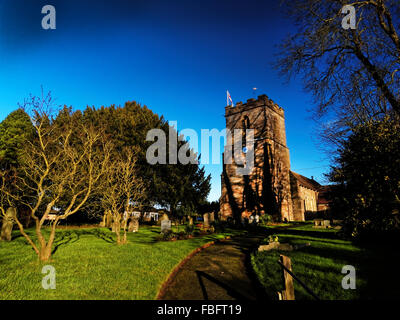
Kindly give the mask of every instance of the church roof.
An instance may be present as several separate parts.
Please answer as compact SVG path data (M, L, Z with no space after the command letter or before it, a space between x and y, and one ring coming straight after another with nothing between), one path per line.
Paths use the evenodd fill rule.
M292 171L291 172L296 179L297 179L298 183L304 187L317 191L321 188L321 186L317 181L313 180Z
M329 195L328 195L331 188L331 186L327 185L323 186L321 186L321 187L318 194L318 204L330 204L330 202Z

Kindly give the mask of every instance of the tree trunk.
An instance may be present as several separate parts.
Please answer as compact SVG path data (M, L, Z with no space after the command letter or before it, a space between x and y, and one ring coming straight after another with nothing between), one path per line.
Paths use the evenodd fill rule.
M48 261L50 259L52 251L52 245L49 245L49 244L45 246L40 248L40 250L39 257L40 261Z
M127 231L125 227L124 229L123 244L126 244L127 242Z
M114 215L115 218L114 219L112 225L112 231L116 233L117 243L117 244L121 244L121 234L120 236L121 226L120 219L119 215Z

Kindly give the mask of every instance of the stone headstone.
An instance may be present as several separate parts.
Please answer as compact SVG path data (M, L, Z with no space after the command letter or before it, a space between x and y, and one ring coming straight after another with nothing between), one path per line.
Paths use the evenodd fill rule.
M106 222L105 227L109 228L112 227L112 216L110 211L107 211L105 214L106 217L105 222Z
M302 244L291 246L293 245L286 243L272 242L267 245L260 245L258 249L258 251L267 251L274 250L291 251L301 249L303 248L312 245L309 243Z
M189 221L189 225L193 225L193 217L189 216L188 221Z
M169 220L169 218L167 214L165 212L159 220L161 221L168 220Z
M138 232L139 228L139 221L136 217L132 217L130 220L128 228L128 232Z
M318 227L322 226L322 224L323 220L321 219L315 219L314 222L314 227Z
M209 215L209 219L210 223L213 223L215 220L215 216L214 212L211 212Z
M106 215L104 214L101 222L100 223L99 227L105 227L106 225Z
M207 213L203 215L203 221L204 219L203 223L204 227L209 227L210 223L209 222L209 214Z
M326 227L330 227L331 226L330 221L331 220L323 220L323 226Z
M267 251L275 249L278 249L280 245L280 243L278 242L272 242L266 245L260 245L258 249L258 251Z
M162 220L161 223L161 233L165 233L171 231L171 220Z
M12 207L8 208L4 217L3 218L0 240L11 241L12 235L12 231L14 223L14 219L16 216L16 208Z

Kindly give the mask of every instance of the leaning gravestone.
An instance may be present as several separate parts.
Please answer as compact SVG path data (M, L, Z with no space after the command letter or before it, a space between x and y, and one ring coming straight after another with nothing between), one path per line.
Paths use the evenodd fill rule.
M135 217L132 217L130 220L128 228L128 232L138 232L139 228L139 219Z
M16 217L16 208L15 208L9 207L11 208L8 208L4 217L3 218L2 228L1 231L0 240L11 241L13 225L14 223L14 217Z
M162 220L161 223L161 233L166 233L170 231L171 231L171 220Z

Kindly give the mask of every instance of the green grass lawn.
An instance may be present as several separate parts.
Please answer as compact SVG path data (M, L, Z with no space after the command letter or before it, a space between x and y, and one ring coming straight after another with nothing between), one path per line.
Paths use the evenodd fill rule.
M314 229L310 223L300 223L287 228L278 227L268 227L269 231L279 237L279 242L283 243L300 244L310 242L311 246L290 252L286 251L279 252L275 250L267 252L256 252L252 254L251 263L260 281L271 299L278 299L277 292L283 290L282 272L278 262L280 253L291 258L293 272L297 276L316 293L319 298L324 300L377 299L399 299L400 295L400 277L394 274L398 269L398 261L400 261L400 254L397 248L398 244L389 244L385 247L375 247L363 248L355 246L349 241L339 239L336 230L330 229ZM345 274L341 273L342 267L346 265L353 265L356 270L356 290L343 290L341 283ZM314 300L295 280L294 284L296 300Z
M55 250L51 261L44 263L39 262L36 255L30 246L17 230L13 232L13 240L9 242L0 242L0 299L133 299L137 300L148 299L154 299L161 285L166 279L175 266L193 250L208 242L239 233L239 231L228 230L224 233L214 234L191 239L166 242L156 240L160 232L160 227L142 226L138 233L128 233L128 244L119 246L115 244L115 235L106 228L71 229L57 231ZM41 273L42 267L47 264L52 265L56 271L56 289L43 290L41 283L45 274ZM34 235L34 230L27 230L30 235Z

